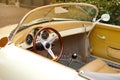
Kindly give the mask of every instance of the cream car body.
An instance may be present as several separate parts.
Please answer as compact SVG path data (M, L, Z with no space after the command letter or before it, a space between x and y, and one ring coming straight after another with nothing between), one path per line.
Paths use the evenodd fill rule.
M92 55L92 57L98 57L105 60L115 64L119 66L120 61L118 56L120 55L118 50L114 49L114 47L118 49L119 49L119 45L116 44L120 42L120 38L116 37L119 40L115 41L116 39L110 39L113 41L108 43L107 44L106 40L109 40L110 35L107 35L107 30L109 34L109 31L114 33L113 35L119 34L119 32L117 33L115 32L120 30L119 26L111 25L100 23L96 21L96 18L98 14L98 11L96 7L92 5L84 3L60 3L62 4L57 4L49 5L37 8L31 11L24 16L20 23L14 25L10 25L2 28L0 30L0 39L1 37L0 44L0 80L85 80L89 77L84 77L80 75L77 69L71 68L75 66L70 67L71 65L71 61L79 61L80 60L85 64L88 59L86 58ZM49 59L38 54L35 54L34 51L31 51L31 47L33 46L33 40L29 45L29 42L27 43L26 39L29 33L34 39L34 34L35 28L40 28L42 27L50 27L58 31L59 33L63 39L64 46L64 50L60 59L58 62ZM67 66L59 63L60 60L67 61L67 59L66 53L68 53L67 55L69 56L73 56L68 58L68 64ZM104 48L114 52L117 51L116 56L111 53L110 52L108 57L108 54ZM43 39L43 41L42 45L46 48L47 42L46 44ZM52 55L52 53L48 51L49 55L54 58L55 54ZM73 54L77 54L78 59L74 59L74 58ZM88 43L88 39L90 39L90 46ZM105 29L104 33L100 32ZM99 43L100 43L100 47L99 45L95 46ZM54 49L57 50L58 46ZM53 40L57 39L53 37ZM96 38L100 40L96 41ZM99 31L99 29L103 30ZM51 34L54 36L51 32L50 36ZM105 44L101 43L105 42ZM117 43L112 42L114 41ZM40 48L42 48L41 45ZM112 47L110 46L113 45ZM98 53L100 52L101 54ZM65 55L65 60L64 58ZM81 67L80 65L79 68Z

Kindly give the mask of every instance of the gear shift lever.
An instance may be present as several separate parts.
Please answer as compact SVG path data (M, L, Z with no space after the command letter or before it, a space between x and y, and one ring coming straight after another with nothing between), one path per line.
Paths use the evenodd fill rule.
M70 66L71 62L72 64L73 59L76 59L77 58L77 54L75 53L73 54L72 55L70 61L68 65Z
M76 59L77 58L77 54L75 53L73 54L72 55L72 59Z

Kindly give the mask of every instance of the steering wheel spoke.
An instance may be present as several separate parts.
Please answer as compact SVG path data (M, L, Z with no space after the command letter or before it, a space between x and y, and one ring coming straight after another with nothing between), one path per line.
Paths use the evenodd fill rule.
M49 49L47 50L50 55L53 59L56 59L57 57L57 55L56 57L51 49Z
M48 42L52 44L58 37L57 34L53 33L52 32L47 40Z
M44 43L44 41L41 37L41 35L39 36L37 36L36 41L36 43L40 43L38 42Z

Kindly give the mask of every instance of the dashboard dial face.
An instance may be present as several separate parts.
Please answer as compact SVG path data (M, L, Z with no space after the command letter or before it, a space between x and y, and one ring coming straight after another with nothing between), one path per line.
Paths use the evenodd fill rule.
M33 40L33 38L31 34L28 34L26 38L26 42L29 46L32 42Z
M42 34L42 38L45 39L47 39L49 36L49 32L45 30L44 30Z

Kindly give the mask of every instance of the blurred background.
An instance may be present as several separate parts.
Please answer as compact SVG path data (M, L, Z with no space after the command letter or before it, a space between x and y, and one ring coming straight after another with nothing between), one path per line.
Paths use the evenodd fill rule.
M111 18L109 22L107 22L108 24L119 25L120 25L120 0L0 0L0 27L2 27L8 25L15 24L19 22L20 22L20 21L24 15L32 9L34 9L34 8L50 4L59 3L75 2L83 2L92 4L98 7L100 14L99 12L98 19L103 13L107 13L110 14Z
M49 4L50 2L50 0L0 0L0 27L1 27L14 24L19 23L21 19L22 19L24 15L32 9L36 7L37 7Z

